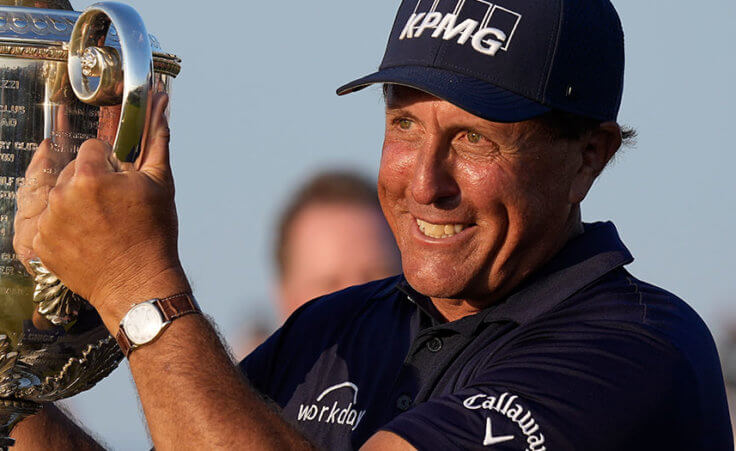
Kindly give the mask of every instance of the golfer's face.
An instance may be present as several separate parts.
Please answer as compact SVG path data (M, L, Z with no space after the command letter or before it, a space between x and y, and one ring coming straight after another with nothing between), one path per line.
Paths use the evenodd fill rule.
M378 184L381 205L401 251L403 268L410 284L420 292L435 298L483 299L504 292L532 271L557 246L572 213L570 198L571 181L580 164L580 153L571 149L572 143L553 140L533 121L508 124L490 122L472 115L445 101L409 88L393 87L387 95L386 130Z

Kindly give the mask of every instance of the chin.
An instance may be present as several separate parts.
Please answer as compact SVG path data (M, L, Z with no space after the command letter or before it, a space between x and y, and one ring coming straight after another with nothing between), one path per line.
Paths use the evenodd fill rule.
M441 298L448 299L457 298L465 290L466 286L465 282L447 274L438 274L432 271L409 271L405 270L405 277L412 288L422 294L431 298Z

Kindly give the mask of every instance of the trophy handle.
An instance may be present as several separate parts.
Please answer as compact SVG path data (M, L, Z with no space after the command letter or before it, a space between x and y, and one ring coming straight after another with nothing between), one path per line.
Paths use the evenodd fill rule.
M83 11L74 25L69 42L68 59L68 69L71 86L77 97L83 102L98 106L122 105L117 133L113 145L113 152L120 161L133 162L140 153L147 130L147 117L151 108L150 94L153 88L153 60L150 39L140 15L130 6L115 2L103 2L94 4ZM121 55L116 48L103 45L111 24L114 26L120 41Z

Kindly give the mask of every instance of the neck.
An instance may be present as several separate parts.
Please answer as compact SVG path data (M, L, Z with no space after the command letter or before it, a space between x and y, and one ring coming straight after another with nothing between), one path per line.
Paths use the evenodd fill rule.
M477 304L461 299L451 299L431 298L432 303L439 314L445 321L452 322L477 313L483 310Z
M565 246L567 242L584 232L584 228L582 222L579 208L574 208L571 214L568 223L560 237L557 244L550 249L550 252L528 271L522 276L508 284L502 289L494 293L490 293L482 299L459 299L431 298L432 303L437 311L446 321L451 322L475 314L497 302L499 302L503 299L517 287L531 274L535 272L545 264L561 250Z

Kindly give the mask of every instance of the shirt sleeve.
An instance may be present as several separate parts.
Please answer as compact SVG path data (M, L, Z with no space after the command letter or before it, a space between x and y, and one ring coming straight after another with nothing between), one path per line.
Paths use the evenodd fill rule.
M469 381L448 394L433 398L396 417L383 428L401 436L418 449L460 449L527 450L533 451L560 450L729 449L721 439L725 435L716 433L705 438L690 436L686 433L689 417L708 414L700 410L687 387L693 383L690 371L675 348L665 340L636 326L600 323L576 325L572 331L536 330L525 334L486 360Z

